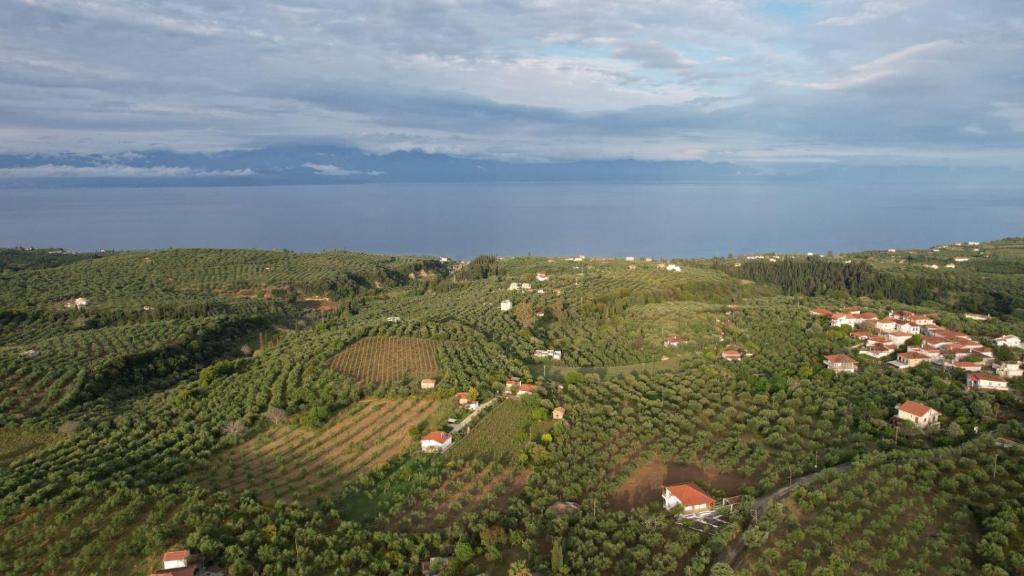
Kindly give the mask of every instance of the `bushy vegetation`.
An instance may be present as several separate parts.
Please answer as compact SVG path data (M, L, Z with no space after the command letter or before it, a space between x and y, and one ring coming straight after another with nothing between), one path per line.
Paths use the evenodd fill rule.
M806 313L809 306L856 306L881 313L910 306L985 341L1004 333L1024 334L1020 305L1024 246L1013 240L978 247L943 248L973 260L947 272L921 266L950 258L943 252L868 253L835 258L679 262L681 273L654 262L482 257L463 267L432 259L333 252L320 254L238 250L183 250L82 255L0 250L0 558L0 573L148 574L162 549L180 544L200 550L209 562L234 574L410 574L432 555L450 558L446 574L537 572L547 575L888 574L1023 574L1024 514L1020 500L1024 433L1020 392L982 394L963 390L963 374L922 367L901 371L861 356L858 374L837 376L822 365L822 355L856 350L850 334ZM664 511L656 495L614 507L609 497L642 467L654 460L733 480L746 502L716 531L698 531ZM480 401L496 400L440 454L420 453L417 438L467 414L451 396L472 389ZM942 428L925 432L891 424L895 405L911 398L943 412ZM809 483L754 516L751 502L807 475ZM503 398L509 376L537 386L534 396ZM563 350L562 362L534 360L536 348ZM719 359L727 345L745 352L739 363ZM964 310L993 313L988 322L964 319ZM420 390L419 377L437 375L437 390ZM551 420L554 406L566 407L565 421ZM533 290L508 290L511 283L533 282ZM1020 359L1020 350L1004 349L1002 360ZM739 541L747 546L733 559L726 553ZM662 345L670 333L682 341L677 348ZM708 486L714 497L734 495Z

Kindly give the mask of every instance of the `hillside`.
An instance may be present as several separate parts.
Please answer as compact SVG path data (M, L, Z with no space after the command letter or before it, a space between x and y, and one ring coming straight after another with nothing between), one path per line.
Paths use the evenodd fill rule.
M1024 336L1024 238L906 250L822 256L768 254L701 260L480 257L467 264L430 257L212 249L68 254L55 250L0 250L0 558L0 574L148 574L158 569L163 551L187 546L210 568L229 574L419 574L424 560L439 574L506 574L655 575L1024 574L1024 380L1012 370L1023 352L1008 335ZM663 486L689 483L711 509L663 509ZM923 427L896 417L922 404L940 413L937 424ZM991 391L976 375L993 375ZM847 374L842 354L856 362Z

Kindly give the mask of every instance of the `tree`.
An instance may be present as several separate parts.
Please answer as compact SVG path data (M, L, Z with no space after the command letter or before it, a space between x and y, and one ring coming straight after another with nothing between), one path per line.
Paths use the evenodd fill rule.
M710 572L710 576L733 576L735 573L731 566L727 564L722 562L718 562L712 566Z
M524 561L514 561L510 566L507 573L507 576L531 576L531 572L529 568Z
M553 573L557 574L561 572L564 567L563 551L561 537L556 536L552 543L551 556L551 568Z

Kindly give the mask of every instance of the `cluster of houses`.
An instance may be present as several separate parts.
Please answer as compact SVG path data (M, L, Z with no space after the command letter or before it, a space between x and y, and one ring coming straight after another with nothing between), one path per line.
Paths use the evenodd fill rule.
M162 557L162 568L151 574L151 576L195 576L199 573L204 573L202 559L197 555L192 553L187 549L173 549L165 552Z
M889 364L898 369L907 369L926 363L948 369L959 369L968 372L966 384L970 389L987 390L1007 390L1007 378L1021 376L1020 362L995 362L994 351L965 333L940 326L932 316L905 311L892 311L889 316L879 319L876 314L851 307L835 313L823 308L810 309L812 315L828 317L832 326L850 326L856 328L850 335L864 344L857 353L878 359L897 355ZM828 368L838 373L852 373L857 371L857 362L845 353L825 356L824 362ZM1020 339L1012 335L1005 335L993 340L997 346L1020 347ZM901 352L897 351L916 337L920 338L920 343L909 345Z

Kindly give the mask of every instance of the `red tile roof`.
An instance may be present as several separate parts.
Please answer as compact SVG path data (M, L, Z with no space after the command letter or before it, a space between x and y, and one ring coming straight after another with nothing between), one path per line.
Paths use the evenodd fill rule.
M905 412L912 414L919 417L924 417L929 411L933 409L928 406L918 402L907 400L899 406L899 410Z
M669 485L665 487L673 496L679 500L684 507L695 506L703 504L711 507L715 505L715 500L693 483L684 483L686 484Z
M428 433L421 438L421 441L433 441L442 444L451 439L451 435L446 432L440 431L433 431Z
M833 355L829 355L825 356L825 359L828 363L833 364L856 363L854 359L847 355L843 354L837 354Z
M528 392L532 393L532 392L536 391L536 385L530 384L519 384L518 389L519 392Z
M187 560L189 556L189 551L186 549L179 549L177 550L169 550L163 554L163 561L176 561Z
M1007 380L1001 376L994 374L986 373L982 373L977 373L969 374L968 379L972 381L978 381L983 380L987 381L1003 383L1007 383Z

